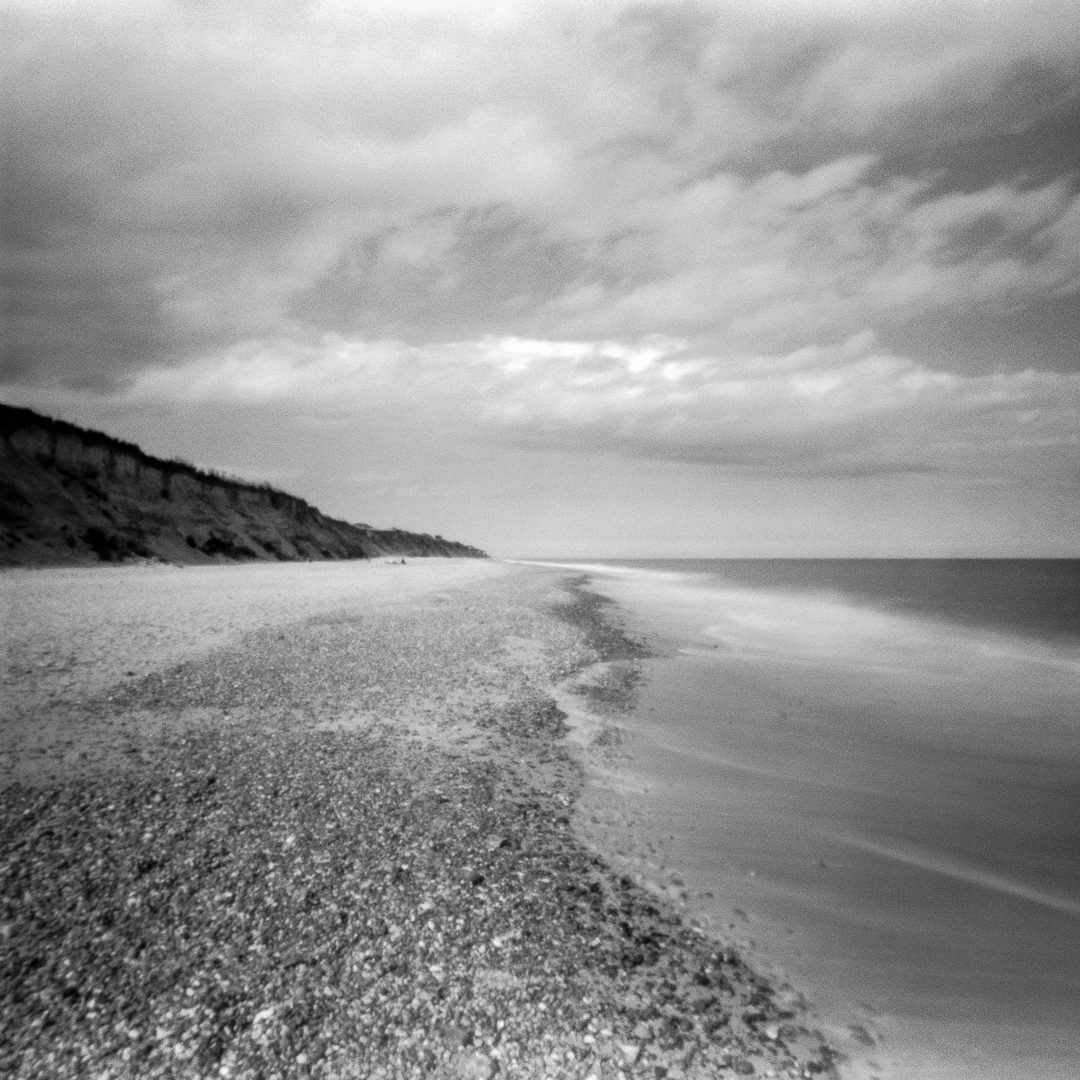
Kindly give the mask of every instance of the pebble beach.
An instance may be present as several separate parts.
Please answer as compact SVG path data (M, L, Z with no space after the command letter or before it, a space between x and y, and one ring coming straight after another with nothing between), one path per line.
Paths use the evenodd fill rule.
M836 1075L834 1054L808 1021L797 991L769 984L737 950L686 922L675 904L614 867L577 819L577 799L602 740L572 739L555 688L601 660L633 661L645 649L624 634L613 611L563 571L483 561L431 559L393 566L383 562L181 568L156 565L4 572L0 857L0 1072L13 1077L176 1078L633 1078Z

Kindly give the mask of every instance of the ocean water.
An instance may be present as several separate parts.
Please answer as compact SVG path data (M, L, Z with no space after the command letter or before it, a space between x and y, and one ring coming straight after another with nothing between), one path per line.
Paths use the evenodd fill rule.
M868 604L888 611L944 620L964 626L979 627L1080 646L1080 559L729 559L725 560L672 560L616 561L610 565L696 576L700 585L707 582L717 588L743 587L785 595L797 594L831 597L841 603Z
M634 624L666 638L670 654L644 663L634 706L624 722L627 759L615 788L637 815L636 839L642 864L684 880L691 913L745 946L809 997L852 1055L847 1075L915 1080L994 1080L1028 1075L1063 1080L1080 1076L1080 561L767 560L589 564L592 587L622 604ZM852 1021L860 1025L845 1043L841 1035Z

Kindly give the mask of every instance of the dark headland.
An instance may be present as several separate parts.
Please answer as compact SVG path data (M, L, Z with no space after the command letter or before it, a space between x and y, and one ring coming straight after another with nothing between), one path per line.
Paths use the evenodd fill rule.
M368 558L382 556L486 557L479 549L437 536L354 524L328 517L302 499L266 485L249 483L180 461L155 458L133 444L25 409L0 404L0 565L54 565L149 559L186 564L249 560L283 561Z

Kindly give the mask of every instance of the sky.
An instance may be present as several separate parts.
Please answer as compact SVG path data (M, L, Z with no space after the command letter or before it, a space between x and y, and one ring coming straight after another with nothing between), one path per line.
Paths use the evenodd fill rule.
M3 144L3 317L0 398L137 442L151 453L274 484L350 521L443 534L503 556L1080 556L1080 6L1073 0L886 2L775 0L302 3L298 0L0 0Z

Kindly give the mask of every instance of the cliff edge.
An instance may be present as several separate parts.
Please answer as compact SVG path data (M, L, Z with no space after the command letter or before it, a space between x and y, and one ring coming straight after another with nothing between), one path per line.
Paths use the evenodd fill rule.
M0 404L0 565L72 564L145 558L181 563L248 560L296 560L414 556L487 557L481 550L436 536L357 525L330 518L299 498L265 485L257 485L202 470L185 462L156 459L133 444L25 409Z

